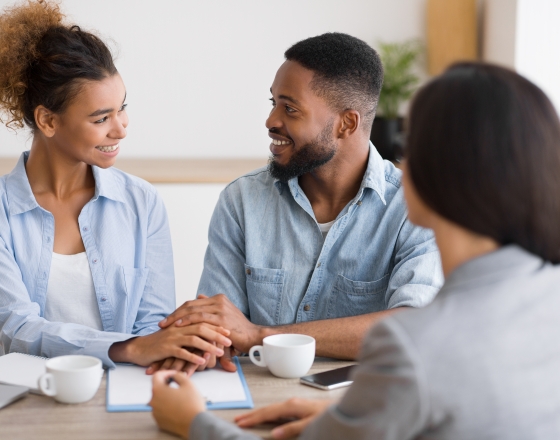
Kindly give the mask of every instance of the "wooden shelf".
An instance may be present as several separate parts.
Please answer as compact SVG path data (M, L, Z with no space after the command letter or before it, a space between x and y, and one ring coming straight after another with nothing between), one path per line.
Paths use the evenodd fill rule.
M228 158L217 159L181 158L159 159L143 158L118 158L115 167L144 179L151 183L228 183L247 172L266 165L267 159L250 159ZM0 175L8 174L14 167L18 158L0 158Z

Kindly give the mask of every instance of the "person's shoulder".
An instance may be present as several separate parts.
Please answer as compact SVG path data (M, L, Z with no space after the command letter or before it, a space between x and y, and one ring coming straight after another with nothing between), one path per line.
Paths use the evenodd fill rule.
M401 215L405 215L406 207L401 183L402 175L402 171L395 166L392 162L380 158L379 156L374 173L378 175L370 178L373 183L372 188L377 192L384 202L385 210L390 210L392 213L396 209L401 212Z
M245 189L253 188L255 184L269 186L273 184L274 180L268 171L268 166L263 166L263 167L256 169L245 174L235 179L226 186L226 189L230 188L234 188Z
M135 211L139 206L143 206L150 210L154 206L159 204L161 198L157 190L152 184L137 176L132 175L113 167L101 170L98 170L98 176L102 176L103 181L102 190L100 194L111 199L121 201Z
M233 199L242 200L248 197L251 199L259 198L264 194L269 192L269 190L275 186L275 180L270 174L266 165L237 178L227 185L224 190L224 194Z
M402 171L398 168L392 162L387 160L383 160L385 180L391 187L397 190L401 188L402 175Z

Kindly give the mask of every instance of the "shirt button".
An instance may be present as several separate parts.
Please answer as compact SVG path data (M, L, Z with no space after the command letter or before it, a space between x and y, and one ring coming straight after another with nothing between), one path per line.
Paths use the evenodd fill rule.
M98 261L98 259L94 259L93 262L95 265Z
M84 227L81 229L85 232L87 232L89 230L88 227Z
M251 275L251 269L247 268L246 270L246 274L249 275Z
M47 237L46 240L47 243L50 243L51 239L50 237Z
M304 311L308 312L309 310L310 312L311 306L307 304L307 305L304 306Z
M319 262L316 267L319 268L321 266L321 262Z
M359 206L363 205L362 204L362 201L358 201L357 204Z
M101 299L102 302L105 302L106 300L105 296L104 298L103 296Z

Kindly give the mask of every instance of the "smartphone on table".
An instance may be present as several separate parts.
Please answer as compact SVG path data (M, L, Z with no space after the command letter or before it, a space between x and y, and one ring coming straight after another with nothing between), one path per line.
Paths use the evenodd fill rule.
M331 390L352 385L352 380L349 379L351 370L357 365L352 365L350 366L344 367L319 373L302 377L299 381L303 384L326 390Z

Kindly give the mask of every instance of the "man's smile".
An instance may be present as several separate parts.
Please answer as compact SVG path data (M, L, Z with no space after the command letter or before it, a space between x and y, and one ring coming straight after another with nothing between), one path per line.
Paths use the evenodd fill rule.
M291 143L291 141L285 141L277 140L273 139L272 142L273 144L278 146L279 145L286 145Z
M293 141L286 137L279 135L275 133L269 132L269 136L272 140L270 146L270 150L273 155L276 156L282 153L288 146L293 145Z

